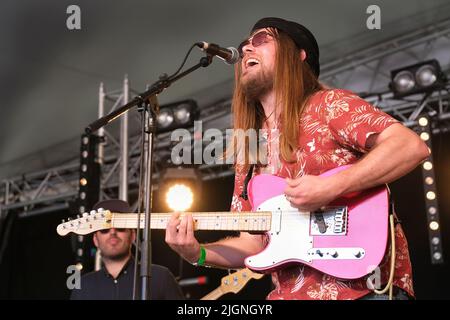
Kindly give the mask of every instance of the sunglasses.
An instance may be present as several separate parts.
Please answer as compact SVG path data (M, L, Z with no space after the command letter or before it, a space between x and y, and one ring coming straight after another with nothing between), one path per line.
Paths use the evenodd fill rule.
M257 47L263 44L264 43L268 42L268 37L273 37L273 35L272 35L266 31L260 31L249 38L240 43L238 47L238 51L241 58L243 57L243 47L251 43L252 47Z
M103 234L107 234L110 230L111 229L103 229L98 231ZM118 232L125 232L126 230L126 228L113 228Z

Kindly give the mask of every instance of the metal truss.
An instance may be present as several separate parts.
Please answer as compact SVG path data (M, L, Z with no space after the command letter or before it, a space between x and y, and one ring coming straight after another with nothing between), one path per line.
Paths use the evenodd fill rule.
M398 100L393 98L393 94L387 89L390 78L389 70L408 65L432 58L437 58L450 79L450 20L446 20L390 40L322 65L321 81L331 86L352 90L383 111L392 115L410 127L416 126L419 115L426 114L433 123L432 128L434 134L450 130L449 86L429 95L415 95ZM68 206L68 202L76 199L78 193L79 165L77 161L65 165L4 180L0 183L0 216L10 210L16 210L23 217L61 209ZM101 200L119 196L119 189L128 190L123 188L124 178L120 178L120 172L127 172L127 188L136 190L139 176L140 134L133 134L128 138L127 149L123 149L121 137L109 130L99 130L105 141L99 149L99 160L102 165L101 188ZM200 118L203 122L203 129L216 128L224 132L231 125L231 99L225 99L200 109ZM160 172L170 155L170 133L158 134L156 141L154 181L158 181ZM101 107L105 101L113 103L110 112L128 100L128 94L133 95L136 91L128 88L128 82L125 78L124 88L105 94L101 84L99 94L99 117L103 114ZM225 165L198 165L202 175L202 180L208 180L233 175L231 168ZM126 154L125 169L121 166L122 154ZM140 123L136 114L129 119ZM127 130L122 127L119 132Z

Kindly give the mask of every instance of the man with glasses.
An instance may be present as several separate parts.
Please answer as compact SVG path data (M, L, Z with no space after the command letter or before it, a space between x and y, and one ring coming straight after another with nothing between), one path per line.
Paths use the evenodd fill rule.
M407 174L430 154L425 143L413 132L394 119L347 90L325 88L318 79L320 73L319 48L313 34L304 26L292 21L271 17L259 20L252 29L249 38L242 42L239 48L241 60L235 67L235 87L232 104L234 129L236 133L252 129L266 129L267 153L267 164L256 163L255 167L251 166L250 160L258 159L258 154L244 148L231 151L237 162L235 166L235 185L231 205L231 211L251 211L251 205L246 196L246 177L263 173L273 174L286 179L287 186L284 192L293 207L306 211L314 211L345 195L391 182ZM168 224L166 231L166 242L186 260L197 265L206 265L234 268L243 267L245 258L260 252L266 247L268 237L241 232L239 237L226 238L217 242L202 245L194 238L192 217L188 215L180 219L176 212ZM272 273L275 289L268 294L268 299L356 299L373 296L373 290L367 286L366 277L354 280L337 279L307 266L298 264L285 267ZM392 293L398 298L413 297L412 272L406 239L399 223L395 225L396 254ZM380 265L380 281L383 285L389 282L390 245ZM325 177L319 175L329 170L348 164L353 165L333 175Z
M131 248L136 236L134 229L111 228L95 232L93 236L93 241L96 247L100 250L102 259L102 269L82 276L80 289L73 289L71 295L71 299L76 300L129 300L133 298L133 290L134 270L135 266ZM178 300L184 298L181 289L172 274L167 268L157 265L152 265L152 275L151 294L153 300ZM96 204L93 209L97 210L101 208L118 213L131 213L131 208L127 202L120 200L105 200Z

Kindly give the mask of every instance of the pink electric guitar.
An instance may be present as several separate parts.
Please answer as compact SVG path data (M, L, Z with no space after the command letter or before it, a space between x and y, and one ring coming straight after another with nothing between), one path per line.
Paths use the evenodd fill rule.
M388 235L388 193L385 185L338 199L331 203L321 212L303 212L291 206L283 194L286 184L284 179L276 176L261 174L252 178L249 183L249 198L252 205L252 212L212 212L192 213L196 230L226 230L250 232L266 232L270 241L263 251L245 259L245 264L249 269L259 272L268 272L288 264L299 263L307 265L332 276L344 279L356 279L371 273L380 263L385 253ZM137 228L137 213L113 213L104 209L83 214L80 218L60 224L57 228L58 234L65 235L71 232L78 234L86 234L109 228ZM165 229L171 213L151 213L151 229ZM323 174L322 176L331 175L347 167L339 167ZM142 214L140 227L144 226L144 218Z

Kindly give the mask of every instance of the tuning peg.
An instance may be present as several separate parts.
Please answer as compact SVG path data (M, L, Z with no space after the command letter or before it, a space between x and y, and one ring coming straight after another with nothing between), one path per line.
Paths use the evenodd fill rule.
M77 215L77 219L81 218L81 216L79 215Z
M95 215L97 213L96 210L91 210L90 213L91 215Z
M71 219L69 216L68 221L68 222L72 220Z
M84 214L83 212L83 215L81 216L86 217L89 215L86 211Z
M60 223L64 224L65 223L65 219L62 219L62 222Z

